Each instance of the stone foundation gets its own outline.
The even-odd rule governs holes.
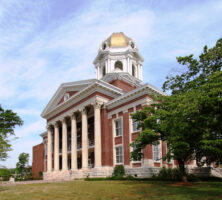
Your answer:
[[[71,171],[73,170],[64,171],[60,171],[44,172],[43,176],[44,180],[66,180],[81,179],[89,177],[90,178],[101,177],[105,177],[112,176],[113,170],[115,168],[111,167],[100,167],[102,168],[83,169],[77,170]],[[154,174],[158,173],[160,169],[161,168],[149,168],[139,167],[137,168],[125,168],[125,171],[126,175],[129,175],[140,178],[146,178],[150,177]]]

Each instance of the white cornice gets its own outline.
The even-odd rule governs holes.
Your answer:
[[[130,54],[131,56],[135,55],[135,56],[139,61],[143,62],[144,60],[142,56],[140,55],[139,51],[135,49],[134,50],[127,48],[129,47],[125,47],[123,48],[110,48],[106,50],[102,51],[99,51],[96,57],[93,62],[94,65],[96,65],[96,63],[100,61],[100,56],[103,56],[103,59],[105,59],[105,57],[110,56],[123,56],[128,57]]]
[[[43,137],[47,136],[47,132],[46,131],[42,133],[41,132],[40,136]]]
[[[136,89],[122,95],[106,103],[105,106],[109,109],[111,109],[122,104],[130,101],[145,94],[149,94],[148,95],[155,93],[161,95],[168,95],[157,88],[149,84],[146,84],[142,86],[137,88]]]
[[[66,101],[58,105],[55,105],[55,107],[52,107],[48,106],[48,109],[45,109],[41,116],[47,119],[54,115],[55,115],[74,104],[78,102],[82,99],[85,98],[91,94],[95,92],[99,92],[111,97],[114,98],[118,97],[118,96],[123,94],[123,91],[120,89],[110,84],[103,81],[97,80],[96,81],[82,90],[81,90],[75,94]],[[53,103],[54,102],[51,102],[51,106]]]
[[[124,72],[117,72],[119,73],[111,72],[113,73],[108,73],[103,77],[99,80],[103,80],[105,82],[110,82],[114,80],[122,80],[128,83],[133,86],[139,87],[143,85],[141,80],[138,79],[129,74],[130,73]]]
[[[98,80],[96,79],[87,79],[89,80],[84,80],[72,82],[62,83],[59,87],[56,92],[53,96],[49,102],[46,106],[41,115],[42,116],[46,115],[47,112],[49,108],[53,106],[53,102],[56,106],[59,100],[60,101],[61,100],[57,97],[59,97],[63,98],[61,97],[63,96],[65,92],[68,92],[64,89],[67,88],[69,91],[72,87],[73,90],[78,90],[76,91],[83,89],[83,88],[88,86],[88,85],[93,83],[94,82]]]

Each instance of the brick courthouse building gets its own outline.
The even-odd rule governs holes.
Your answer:
[[[147,177],[151,175],[164,165],[168,167],[174,167],[174,162],[167,163],[161,159],[167,152],[165,141],[157,145],[147,145],[143,152],[145,157],[140,161],[130,161],[130,154],[133,148],[128,145],[138,136],[137,123],[131,119],[130,114],[152,103],[152,99],[150,95],[153,93],[164,95],[164,93],[150,84],[143,84],[142,79],[142,67],[143,59],[139,52],[137,45],[133,40],[122,33],[114,33],[100,45],[98,54],[93,63],[96,70],[96,79],[87,80],[65,83],[60,86],[43,111],[41,116],[47,120],[47,132],[42,133],[43,143],[33,147],[33,172],[34,176],[38,176],[39,172],[44,172],[44,179],[70,179],[86,177],[86,176],[95,177],[108,176],[112,174],[113,170],[116,165],[124,165],[127,174],[136,175],[139,177]]]

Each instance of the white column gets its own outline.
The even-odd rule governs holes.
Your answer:
[[[108,72],[107,73],[111,72],[111,61],[109,57],[108,62]]]
[[[96,102],[94,105],[94,129],[95,145],[94,151],[95,159],[95,167],[101,167],[102,163],[101,158],[102,160],[101,153],[101,119],[100,110],[101,104],[100,106],[99,102]]]
[[[138,63],[137,70],[138,68],[138,73],[137,78],[140,79],[141,79],[140,76],[140,65]]]
[[[142,71],[142,65],[140,65],[140,72],[141,80],[143,80]]]
[[[88,168],[88,131],[87,116],[87,112],[85,108],[83,109],[82,110],[82,166],[83,170],[84,168]]]
[[[74,113],[71,117],[71,168],[72,170],[76,170],[77,168],[77,134],[76,121],[76,117]]]
[[[68,170],[67,155],[67,127],[66,120],[65,117],[62,121],[62,170]]]
[[[108,60],[106,60],[105,63],[105,69],[107,70],[105,70],[107,74],[108,72]]]
[[[51,127],[47,127],[48,129],[47,138],[48,142],[47,149],[47,171],[50,172],[52,171],[52,132]]]
[[[130,69],[129,56],[127,59],[127,72],[130,73]],[[131,72],[131,74],[132,74],[132,73]]]
[[[55,127],[54,143],[54,170],[57,171],[59,170],[59,128],[58,123],[55,123],[54,127]]]

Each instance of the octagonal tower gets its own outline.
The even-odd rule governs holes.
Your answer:
[[[96,71],[97,79],[106,79],[109,75],[117,73],[125,74],[130,75],[131,78],[136,80],[134,81],[140,83],[142,82],[142,64],[144,60],[143,59],[139,52],[138,48],[136,44],[131,38],[127,37],[124,33],[120,32],[121,33],[114,33],[104,41],[102,43],[99,48],[97,57],[95,59],[93,63],[95,65]]]

